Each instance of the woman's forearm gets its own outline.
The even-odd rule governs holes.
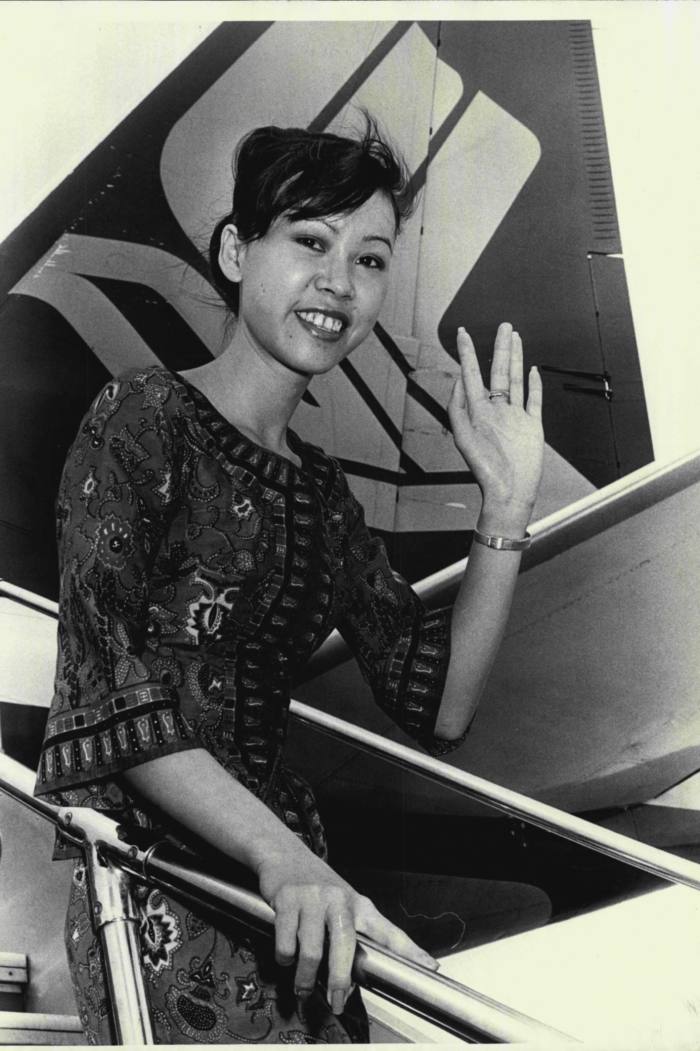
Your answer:
[[[280,965],[291,965],[296,958],[294,985],[298,996],[303,1000],[312,993],[327,939],[328,943],[327,997],[334,1013],[341,1014],[350,990],[356,931],[361,931],[389,949],[433,970],[438,964],[376,910],[370,900],[359,894],[323,861],[204,749],[194,749],[148,761],[123,773],[123,779],[149,801],[228,856],[253,870],[258,878],[260,893],[275,911],[275,955]]]
[[[488,390],[484,385],[473,342],[462,328],[458,332],[457,342],[461,368],[448,407],[455,444],[472,471],[485,499],[477,526],[480,532],[515,539],[523,538],[530,519],[542,473],[544,443],[541,418],[542,384],[537,368],[531,368],[528,375],[528,394],[525,402],[522,341],[509,323],[502,323],[497,331]],[[436,735],[453,740],[461,736],[470,722],[501,643],[510,609],[520,562],[520,552],[474,543],[453,610],[451,637],[452,648],[443,696],[435,727]]]
[[[521,551],[497,550],[473,542],[466,569],[453,608],[451,626],[451,653],[442,700],[435,727],[435,735],[447,739],[457,739],[465,730],[473,716],[502,640],[509,614],[520,565]],[[524,536],[529,519],[529,508],[498,508],[484,506],[476,527],[480,532],[518,539]]]
[[[301,840],[276,817],[273,812],[232,776],[204,749],[198,748],[154,759],[125,771],[122,776],[140,795],[227,856],[258,872],[263,861],[307,855],[312,856]]]

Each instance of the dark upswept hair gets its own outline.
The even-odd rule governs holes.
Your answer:
[[[414,194],[406,164],[401,156],[380,133],[376,121],[365,112],[365,129],[360,139],[303,129],[268,126],[253,129],[239,142],[234,155],[234,191],[231,211],[216,224],[210,241],[209,261],[216,286],[235,311],[238,305],[238,286],[228,280],[220,269],[218,260],[222,230],[229,224],[235,225],[242,240],[248,242],[263,237],[275,220],[284,215],[292,219],[317,218],[348,213],[358,208],[378,191],[385,194],[393,209],[397,233],[412,211]]]

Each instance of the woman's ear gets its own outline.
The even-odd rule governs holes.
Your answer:
[[[228,280],[235,283],[240,282],[242,278],[241,267],[242,257],[245,247],[240,240],[236,226],[228,223],[221,232],[219,253],[218,260],[221,271]]]

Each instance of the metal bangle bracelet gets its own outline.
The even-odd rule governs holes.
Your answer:
[[[477,530],[474,530],[473,539],[477,542],[492,549],[518,551],[524,550],[530,546],[531,542],[531,537],[527,531],[522,539],[513,539],[500,536],[481,533]]]

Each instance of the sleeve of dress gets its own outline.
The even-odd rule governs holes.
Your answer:
[[[73,789],[157,757],[198,746],[197,738],[179,710],[175,692],[149,672],[148,629],[149,575],[155,553],[166,528],[178,487],[177,419],[172,407],[173,391],[156,372],[140,372],[109,383],[98,396],[84,420],[66,461],[56,505],[60,580],[58,655],[55,690],[37,777],[36,794]]]
[[[342,551],[343,571],[339,584],[341,590],[339,630],[354,653],[364,676],[371,687],[377,704],[405,731],[434,756],[446,754],[461,744],[468,731],[454,741],[435,736],[434,728],[443,692],[450,654],[451,609],[428,610],[404,578],[391,569],[383,542],[372,535],[365,523],[363,509],[345,484]]]

